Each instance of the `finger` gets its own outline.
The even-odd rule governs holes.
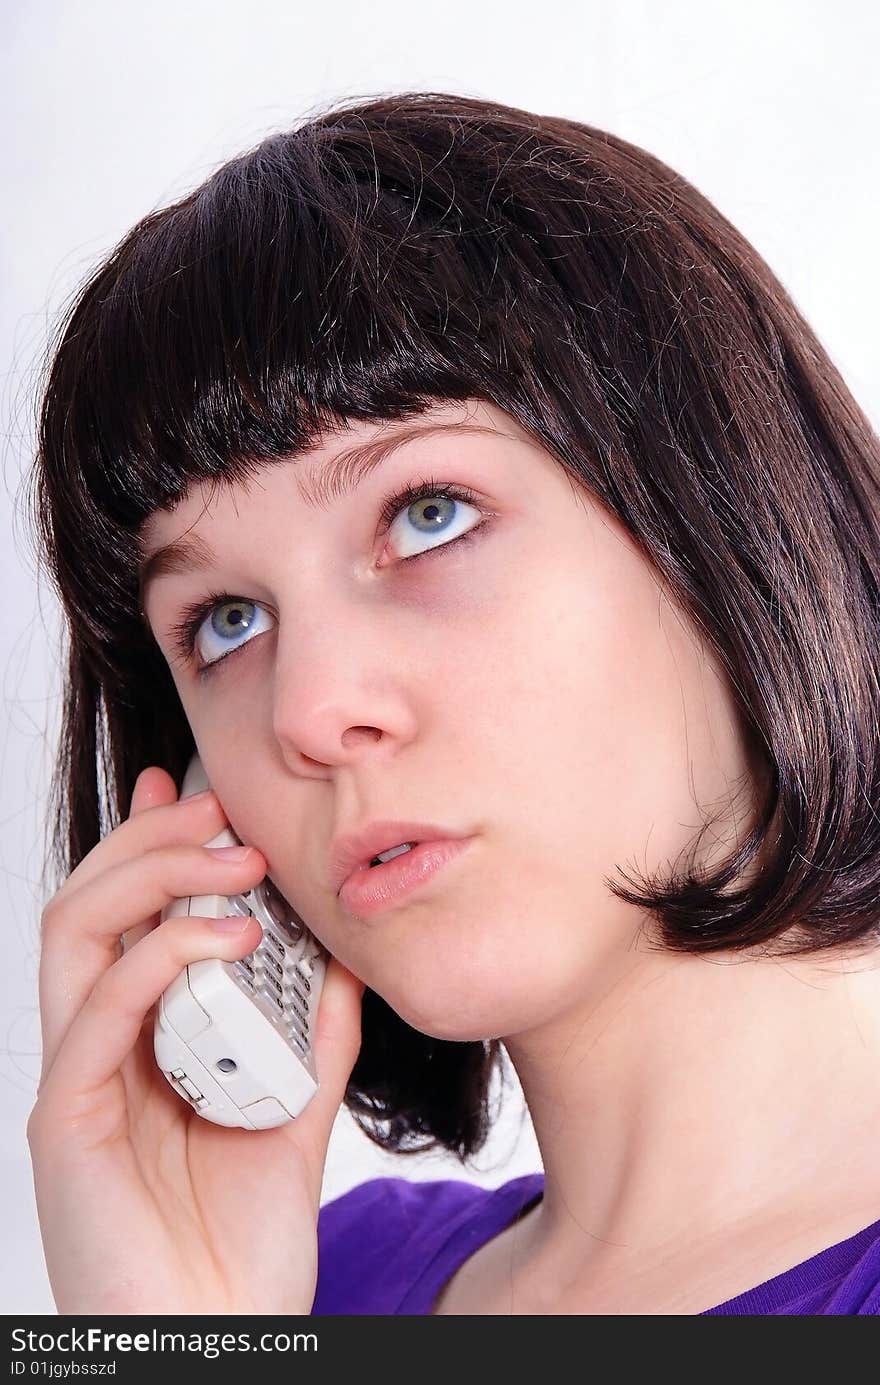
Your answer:
[[[209,791],[206,796],[194,795],[177,800],[175,790],[164,803],[140,805],[137,814],[124,820],[94,846],[74,869],[53,897],[52,904],[72,894],[112,864],[148,849],[180,840],[207,841],[229,825],[216,794]],[[146,774],[153,775],[153,784],[159,776],[173,786],[172,778],[155,766],[139,775],[135,791]],[[204,824],[205,837],[191,835],[196,821]]]
[[[149,767],[140,773],[135,783],[130,806],[129,819],[133,818],[146,809],[177,802],[178,797],[176,785],[170,775],[158,768]],[[120,941],[120,950],[123,954],[127,949],[134,946],[141,938],[158,925],[159,917],[158,913],[123,934]]]
[[[210,919],[182,916],[168,919],[100,975],[89,997],[74,1016],[42,1087],[32,1120],[38,1134],[42,1116],[51,1114],[50,1127],[57,1129],[57,1120],[82,1114],[85,1106],[114,1075],[138,1040],[146,1015],[162,994],[189,963],[213,957],[233,962],[258,947],[262,931],[255,917],[243,918],[241,932],[216,932]]]
[[[84,949],[78,911],[69,914],[68,907],[78,901],[88,907],[87,889],[111,867],[164,847],[183,844],[196,845],[214,841],[229,825],[215,794],[210,793],[205,797],[194,797],[141,809],[135,818],[126,820],[93,848],[54,895],[42,913],[39,995],[43,1056],[43,1074],[62,1033],[96,980],[94,964],[84,969]],[[120,921],[120,933],[144,922],[145,912],[137,912]],[[117,959],[121,950],[118,943],[107,947],[105,966]],[[151,770],[147,776],[173,785],[173,781],[162,770]],[[64,910],[64,927],[54,926]],[[135,787],[140,792],[143,774]]]
[[[69,1025],[104,973],[119,960],[119,939],[149,919],[158,920],[161,910],[174,899],[203,895],[237,895],[255,886],[266,872],[266,860],[254,847],[242,861],[220,860],[211,848],[193,845],[174,845],[143,854],[110,867],[44,915],[43,955],[40,974],[40,1000],[43,1019],[43,1073],[51,1066]],[[122,955],[134,955],[156,929],[148,925],[143,938]]]
[[[361,1046],[361,1010],[365,984],[334,957],[330,956],[314,1022],[313,1049],[319,1089],[290,1128],[291,1133],[309,1163],[316,1202],[319,1198],[327,1150],[334,1122],[344,1098],[346,1087]]]

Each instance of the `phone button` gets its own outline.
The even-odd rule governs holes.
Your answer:
[[[193,1100],[197,1103],[203,1102],[205,1099],[202,1093],[191,1080],[185,1074],[177,1078],[181,1086]]]

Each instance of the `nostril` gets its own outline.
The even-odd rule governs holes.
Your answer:
[[[367,726],[355,726],[347,729],[342,736],[342,743],[345,748],[355,748],[360,741],[365,740],[376,742],[383,735],[379,728]]]

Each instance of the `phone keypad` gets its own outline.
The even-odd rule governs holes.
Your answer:
[[[270,970],[280,977],[285,973],[281,964],[271,952],[267,950],[263,955],[263,961],[266,968]]]
[[[236,912],[255,915],[264,931],[260,943],[250,955],[226,965],[242,988],[282,1032],[286,1040],[303,1058],[308,1056],[310,1045],[310,1002],[312,965],[323,950],[267,877],[253,890],[229,900]]]
[[[270,949],[283,961],[286,954],[285,947],[277,937],[270,931],[266,931],[265,936],[266,941]]]

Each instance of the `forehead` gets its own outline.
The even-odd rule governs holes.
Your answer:
[[[363,465],[361,457],[383,452],[421,435],[432,435],[441,430],[484,432],[512,435],[531,442],[536,441],[518,422],[496,406],[480,400],[442,401],[428,406],[416,415],[400,420],[370,421],[339,419],[325,429],[317,440],[307,449],[289,456],[255,463],[251,470],[254,474],[273,469],[286,462],[294,466],[297,492],[309,508],[325,508],[345,493],[372,468]],[[179,520],[181,511],[190,505],[205,504],[215,492],[236,488],[236,482],[226,482],[222,477],[190,487],[173,509],[157,509],[144,521],[140,531],[145,545],[158,532],[167,529],[167,521]]]
[[[327,510],[352,491],[394,451],[415,440],[448,436],[505,437],[535,445],[535,438],[498,407],[478,400],[438,403],[407,419],[380,422],[340,421],[309,449],[285,459],[292,464],[295,489],[306,508]],[[157,510],[143,524],[140,536],[142,557],[137,571],[142,602],[150,583],[162,574],[183,572],[210,562],[210,549],[196,533],[164,544],[165,537],[184,534],[209,509],[213,495],[247,489],[252,481],[228,483],[219,478],[192,488],[173,510]],[[266,474],[279,467],[278,460],[265,463]],[[252,475],[260,472],[259,464],[252,469]]]

